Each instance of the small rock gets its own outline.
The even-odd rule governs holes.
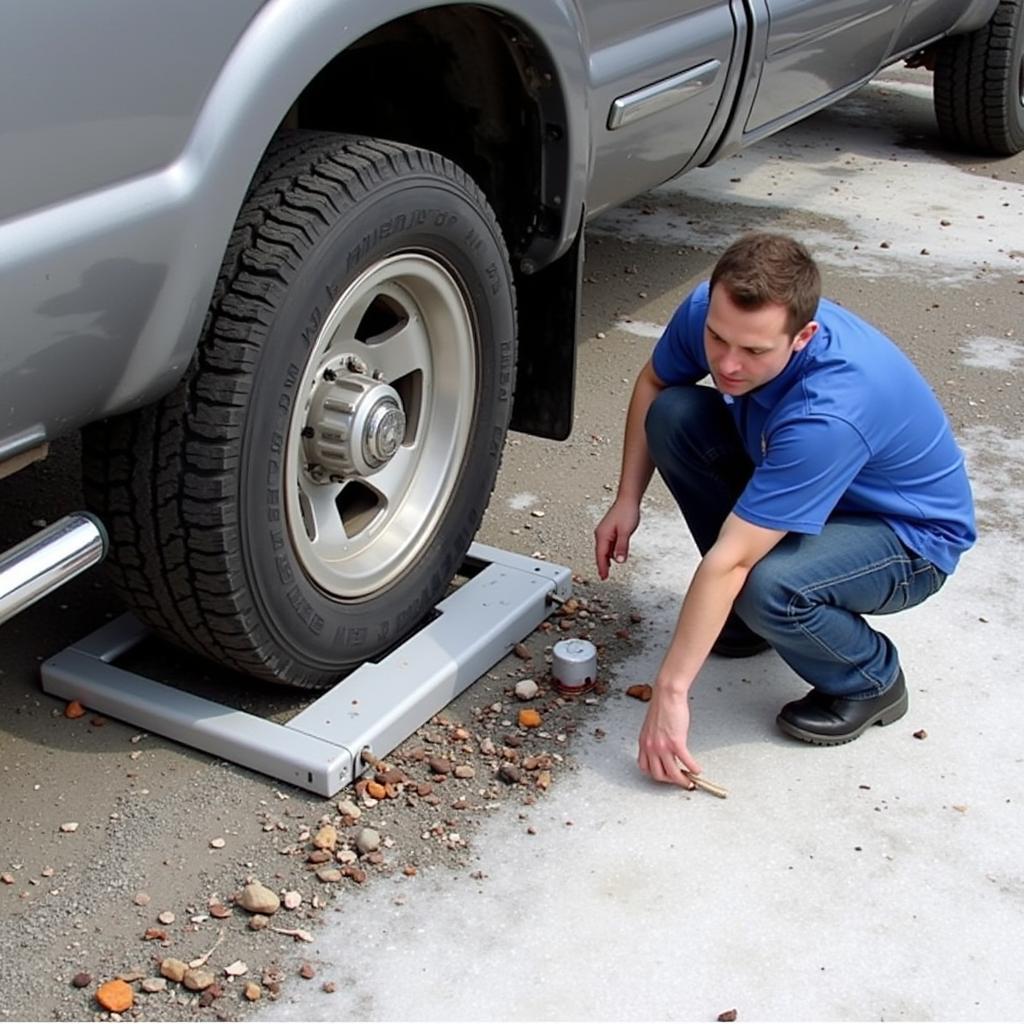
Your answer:
[[[257,913],[250,918],[248,926],[250,930],[258,931],[266,929],[270,923],[269,919],[266,915]]]
[[[303,963],[300,967],[298,972],[301,977],[307,980],[314,978],[316,973],[312,965],[308,963]]]
[[[60,825],[59,830],[63,833],[72,833],[76,832],[79,826],[79,822],[68,822]]]
[[[93,980],[92,975],[87,972],[77,972],[72,979],[72,985],[77,988],[84,988],[89,986]]]
[[[167,910],[159,913],[157,919],[161,924],[168,925],[173,924],[176,919],[176,915],[171,911]]]
[[[0,882],[7,885],[11,885],[15,884],[15,877],[8,872],[3,872],[5,873],[0,874]]]
[[[254,1002],[260,1000],[262,995],[261,986],[254,982],[248,982],[244,989],[244,995],[247,1001]]]
[[[499,778],[503,781],[510,784],[515,784],[521,782],[525,776],[522,770],[511,764],[503,764],[499,770]]]
[[[730,1009],[719,1014],[717,1018],[718,1022],[732,1022],[737,1020],[737,1009]]]
[[[322,986],[322,991],[329,994],[336,992],[336,986],[335,982],[331,981],[325,981]]]
[[[299,892],[292,890],[284,893],[283,899],[283,903],[286,909],[291,910],[297,909],[301,905],[303,897]]]
[[[515,688],[515,694],[518,699],[522,701],[528,701],[534,699],[539,692],[539,685],[532,679],[525,679],[516,683]]]
[[[279,909],[280,900],[277,895],[259,882],[253,882],[243,888],[239,901],[240,905],[246,910],[256,914],[271,915]]]
[[[346,848],[338,852],[336,856],[337,861],[342,864],[350,864],[355,863],[358,859],[358,854],[354,850]]]
[[[475,775],[475,769],[469,765],[458,765],[454,770],[454,774],[457,778],[464,779],[472,779]]]
[[[248,972],[248,967],[246,963],[240,960],[237,960],[225,968],[225,974],[230,977],[236,977],[244,975]]]
[[[425,797],[430,796],[433,792],[433,785],[427,782],[417,783],[416,789],[417,795],[421,797]]]
[[[346,817],[357,820],[361,817],[362,811],[356,804],[349,800],[342,800],[337,804],[337,808],[340,814]]]
[[[333,851],[337,848],[338,836],[337,829],[332,825],[326,824],[317,832],[312,841],[314,847],[322,850]]]
[[[311,852],[306,859],[307,863],[316,864],[326,863],[332,859],[330,851],[325,850],[316,850]]]
[[[451,773],[452,769],[452,764],[447,758],[432,757],[428,759],[428,766],[433,773],[439,775],[446,775]]]
[[[188,969],[185,973],[182,980],[185,987],[192,991],[202,992],[215,983],[215,978],[211,971],[201,968],[197,969]]]
[[[634,624],[638,624],[644,621],[642,615],[638,613],[634,612],[630,614],[630,621]]]
[[[635,684],[627,688],[626,695],[643,702],[648,702],[652,699],[653,689],[649,684]]]
[[[86,710],[80,702],[76,700],[71,700],[66,706],[64,710],[64,716],[70,719],[76,719],[82,717],[87,713]]]
[[[887,249],[891,247],[891,243],[887,241],[882,241],[880,244],[880,248],[885,249]]]
[[[366,789],[366,795],[375,800],[381,800],[387,798],[387,790],[384,785],[373,780],[368,782]]]
[[[536,728],[540,726],[541,722],[541,717],[538,711],[534,709],[521,709],[518,714],[518,723],[521,728]]]
[[[376,850],[380,847],[381,841],[380,835],[376,830],[369,828],[363,828],[360,832],[356,839],[356,847],[361,853],[366,854]]]
[[[149,941],[165,941],[167,938],[167,933],[162,929],[154,928],[152,927],[147,929],[144,935],[144,940]]]
[[[516,657],[520,658],[522,660],[532,660],[532,653],[528,647],[522,642],[516,644],[513,650]]]
[[[107,1011],[113,1013],[122,1013],[132,1007],[134,1003],[134,993],[130,985],[118,978],[107,982],[99,987],[96,993],[96,1001]]]
[[[408,877],[414,877],[417,875],[418,871],[416,867],[412,865],[406,865],[403,869],[403,874]]]
[[[536,777],[536,786],[541,789],[546,791],[551,786],[552,776],[550,770],[541,770]]]
[[[480,741],[479,747],[481,754],[488,755],[493,755],[496,751],[495,744],[491,738],[487,737]]]
[[[230,917],[232,913],[231,909],[217,902],[214,902],[209,904],[208,908],[211,916],[217,919],[224,919]]]
[[[217,999],[223,995],[223,990],[219,984],[215,982],[203,990],[198,1001],[200,1007],[208,1007]]]
[[[211,848],[216,849],[221,849],[225,847],[226,841],[222,838],[217,838],[211,839],[209,844]]]
[[[167,979],[163,977],[146,977],[141,982],[141,988],[146,992],[151,994],[166,991]]]
[[[189,969],[187,964],[180,960],[175,958],[166,958],[160,964],[160,973],[163,977],[172,981],[180,983]]]
[[[924,729],[919,729],[913,733],[914,738],[921,740],[927,739],[927,731]]]
[[[151,902],[151,898],[149,894],[144,892],[138,892],[133,898],[134,904],[141,907],[146,906]]]
[[[315,874],[321,882],[328,883],[340,882],[343,876],[341,871],[337,868],[333,867],[326,867],[318,870]]]

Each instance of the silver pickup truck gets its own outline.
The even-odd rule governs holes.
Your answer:
[[[938,128],[951,144],[1001,155],[1024,149],[1024,0],[492,0],[482,3],[399,0],[0,0],[5,42],[0,97],[0,477],[45,456],[49,440],[82,427],[88,513],[68,517],[0,557],[0,620],[104,554],[122,599],[153,628],[235,670],[293,685],[320,686],[396,644],[428,614],[458,568],[484,514],[509,428],[560,439],[570,432],[583,230],[588,218],[692,167],[711,163],[839,99],[899,58],[934,68]]]

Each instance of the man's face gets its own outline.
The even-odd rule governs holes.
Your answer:
[[[722,393],[737,396],[746,394],[775,378],[784,370],[792,354],[801,350],[812,338],[819,325],[812,320],[791,338],[787,330],[788,313],[784,306],[773,304],[754,310],[743,310],[734,303],[726,288],[718,286],[712,290],[704,335],[705,351],[715,385]]]

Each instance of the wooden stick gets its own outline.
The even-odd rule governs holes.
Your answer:
[[[681,767],[680,769],[688,780],[693,783],[695,788],[701,789],[717,797],[723,799],[727,798],[728,794],[727,790],[724,788],[704,779],[700,776],[690,772],[686,769]]]

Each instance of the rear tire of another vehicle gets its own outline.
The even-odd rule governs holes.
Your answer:
[[[956,147],[979,153],[1001,156],[1014,155],[1024,150],[1024,0],[1001,0],[992,18],[985,26],[967,35],[952,37],[942,42],[937,50],[934,77],[934,105],[940,133]]]
[[[122,596],[143,620],[168,637],[245,674],[303,687],[327,686],[346,671],[394,646],[429,614],[454,577],[478,527],[495,481],[511,408],[515,363],[516,316],[512,274],[498,224],[482,193],[464,171],[435,153],[379,140],[298,131],[275,145],[258,172],[232,235],[196,356],[181,385],[158,404],[88,429],[85,436],[86,497],[111,530],[111,574]]]

